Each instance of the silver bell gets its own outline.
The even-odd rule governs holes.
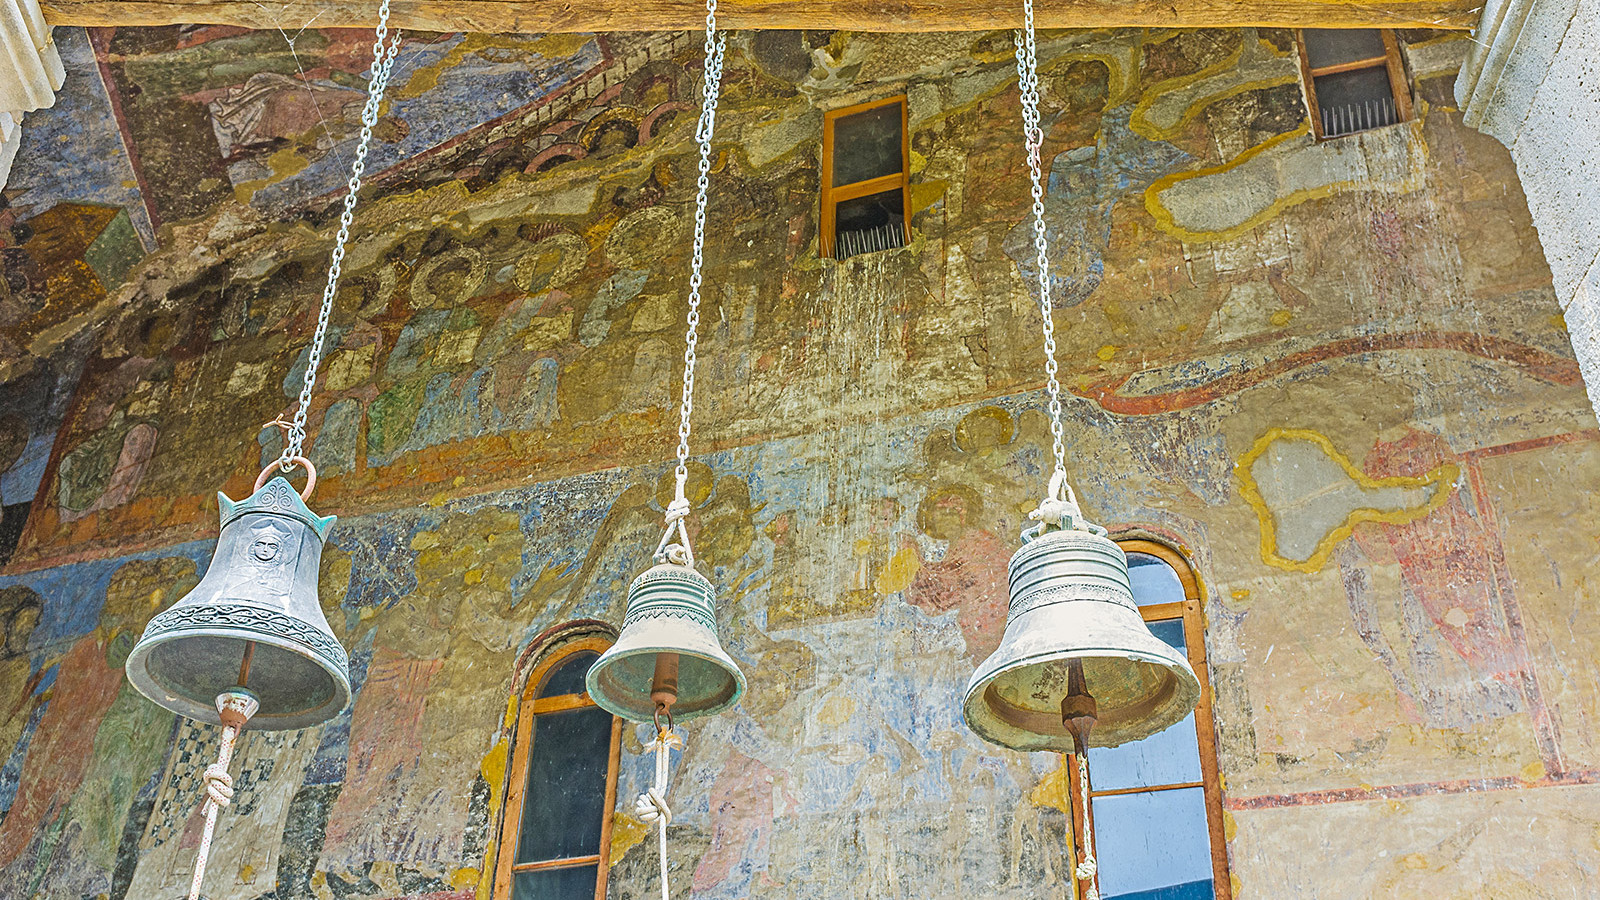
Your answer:
[[[215,703],[218,695],[242,685],[259,699],[260,709],[249,721],[249,727],[264,730],[297,729],[320,723],[338,714],[351,699],[347,654],[329,627],[317,597],[320,557],[327,532],[337,517],[315,515],[284,478],[276,477],[237,504],[219,492],[221,528],[211,563],[199,585],[151,621],[125,663],[128,680],[140,693],[164,708],[191,719],[221,724]]]
[[[1150,736],[1184,719],[1195,707],[1201,693],[1198,680],[1184,655],[1149,632],[1132,597],[1126,555],[1116,543],[1099,534],[1071,528],[1047,531],[1027,541],[1009,560],[1010,601],[1005,631],[998,649],[974,672],[966,691],[962,714],[970,728],[986,740],[1018,750],[1074,752],[1077,745],[1111,747]]]
[[[651,721],[663,705],[677,721],[718,713],[736,703],[747,687],[743,674],[721,646],[717,633],[713,587],[710,581],[688,566],[662,563],[639,575],[630,585],[625,619],[616,643],[603,654],[587,672],[587,691],[598,705],[616,715],[633,721]]]

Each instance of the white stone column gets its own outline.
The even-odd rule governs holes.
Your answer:
[[[1553,276],[1553,280],[1589,396],[1600,415],[1600,0],[1488,0],[1474,36],[1477,42],[1459,76],[1455,91],[1467,124],[1499,140],[1510,149]]]
[[[54,105],[55,91],[62,86],[65,76],[64,68],[37,0],[0,0],[0,187],[4,186],[20,140],[21,123],[25,113]]]

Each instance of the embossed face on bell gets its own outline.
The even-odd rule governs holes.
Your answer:
[[[277,591],[288,590],[288,581],[292,576],[292,554],[290,547],[293,535],[289,527],[273,519],[251,523],[238,552],[237,573],[232,580],[233,587],[249,584]]]
[[[257,536],[255,541],[251,546],[251,551],[257,560],[264,562],[270,561],[277,556],[281,546],[281,542],[276,534],[263,534]]]

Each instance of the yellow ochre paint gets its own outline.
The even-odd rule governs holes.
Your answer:
[[[1291,207],[1310,200],[1324,198],[1351,188],[1374,188],[1374,182],[1349,179],[1329,182],[1314,188],[1299,189],[1277,198],[1267,207],[1238,225],[1216,232],[1192,231],[1177,224],[1175,216],[1161,203],[1160,194],[1179,182],[1226,172],[1281,144],[1308,136],[1311,128],[1308,121],[1297,129],[1273,137],[1218,166],[1167,175],[1155,182],[1145,192],[1145,206],[1161,229],[1187,242],[1198,243],[1230,240],[1247,233]],[[1411,175],[1394,186],[1398,193],[1420,188],[1425,166],[1415,165]],[[1414,120],[1406,126],[1414,128],[1408,139],[1416,152],[1426,154],[1426,148],[1415,128],[1421,120]]]
[[[1446,463],[1421,476],[1397,476],[1375,479],[1359,469],[1324,435],[1313,430],[1273,428],[1261,435],[1247,453],[1233,467],[1240,482],[1239,494],[1255,511],[1259,521],[1261,537],[1261,556],[1264,563],[1278,568],[1305,573],[1321,571],[1337,545],[1352,533],[1356,525],[1366,523],[1406,524],[1432,513],[1447,501],[1451,493],[1449,488],[1459,475],[1459,467],[1452,463]],[[1360,486],[1367,489],[1392,487],[1413,488],[1436,486],[1428,500],[1419,507],[1388,511],[1366,508],[1353,509],[1341,524],[1324,535],[1311,555],[1304,561],[1288,559],[1278,553],[1272,512],[1263,499],[1251,471],[1253,465],[1277,440],[1297,440],[1316,444]]]

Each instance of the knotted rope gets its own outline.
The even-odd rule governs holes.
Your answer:
[[[247,721],[260,707],[254,695],[245,690],[236,688],[218,695],[216,702],[220,718],[224,726],[217,760],[203,771],[206,795],[202,836],[198,849],[194,873],[189,894],[189,900],[199,900],[202,882],[206,871],[218,813],[220,809],[229,805],[234,795],[233,781],[228,769],[238,736]]]
[[[678,735],[666,727],[658,728],[657,736],[650,746],[655,749],[655,769],[653,786],[636,798],[634,806],[635,816],[647,824],[658,824],[658,841],[661,893],[662,900],[669,900],[668,863],[666,829],[672,818],[672,811],[666,800],[669,772],[669,753],[671,749],[682,750],[682,742]]]
[[[1100,900],[1095,880],[1097,866],[1094,853],[1093,832],[1090,820],[1090,805],[1087,754],[1080,749],[1075,755],[1077,761],[1082,809],[1084,848],[1083,858],[1075,867],[1075,878],[1080,886],[1080,893],[1082,900]]]

